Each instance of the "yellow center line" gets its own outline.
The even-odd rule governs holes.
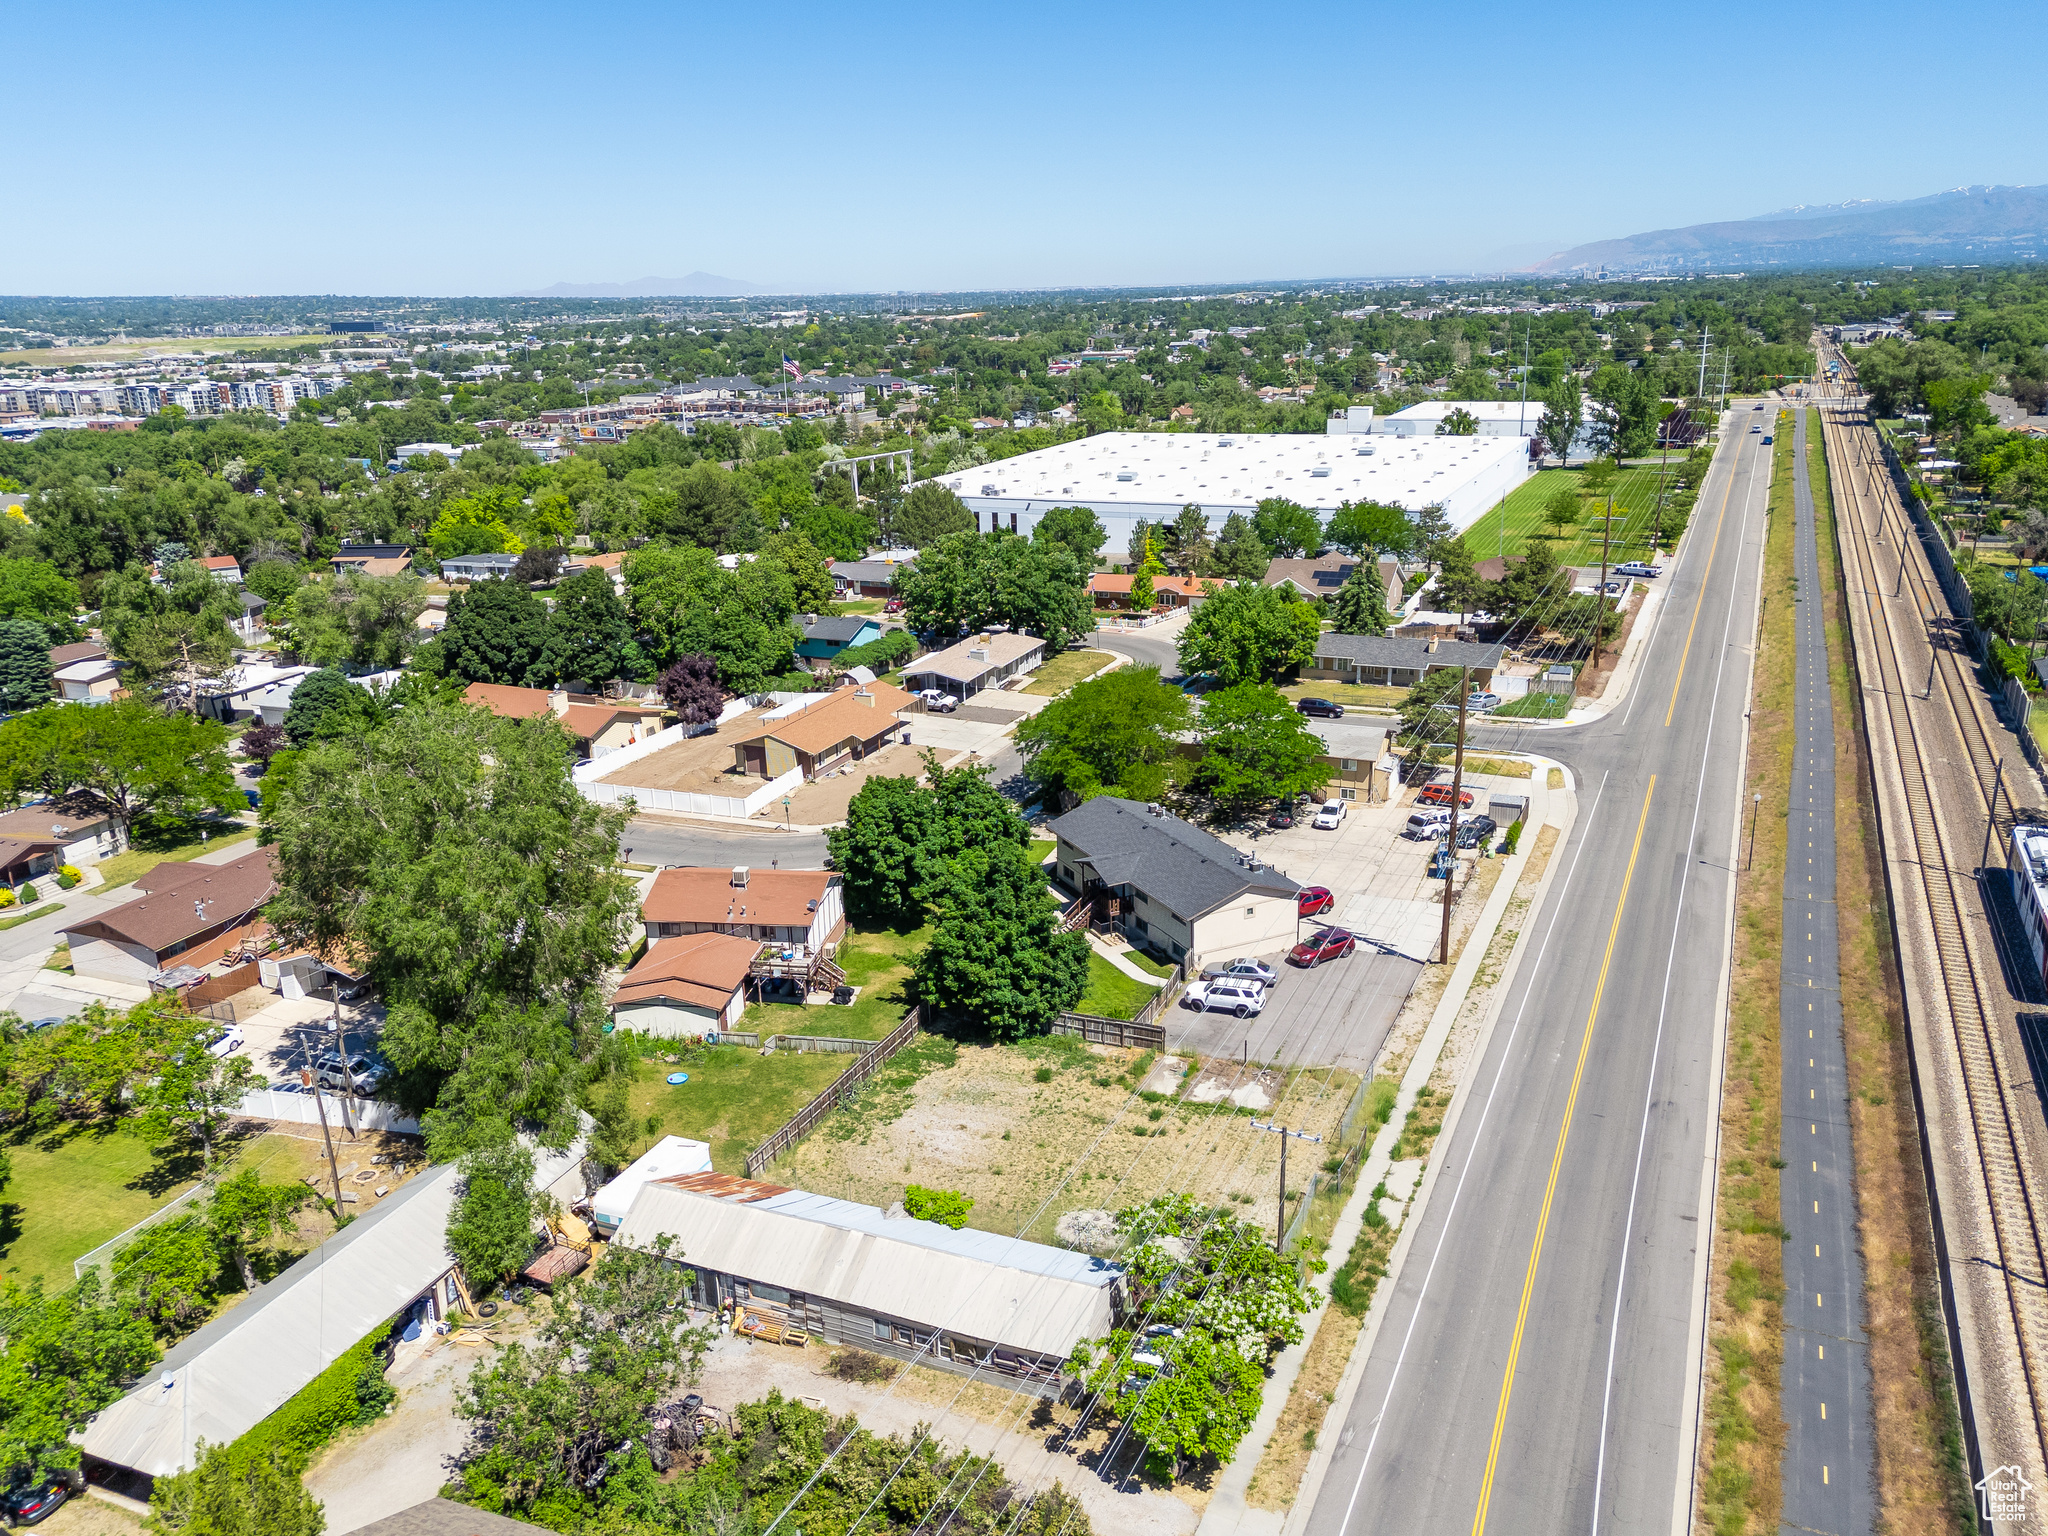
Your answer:
[[[1665,723],[1668,729],[1674,717],[1676,701],[1707,589],[1723,526],[1734,477],[1734,461],[1731,459],[1731,470],[1717,517],[1715,536],[1711,544],[1708,562],[1702,577],[1701,589],[1687,635],[1673,689]]]
[[[1515,1322],[1471,1536],[1481,1536],[1485,1526],[1518,1357],[1566,1143],[1623,914],[1643,838],[1656,780],[1653,774],[1647,787],[1637,830],[1614,913],[1544,1193]]]

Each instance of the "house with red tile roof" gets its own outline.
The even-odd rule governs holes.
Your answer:
[[[572,695],[565,691],[474,683],[464,693],[465,702],[483,707],[503,718],[522,719],[553,715],[576,740],[581,757],[597,757],[645,739],[658,731],[665,708],[661,701],[614,700],[592,695]]]

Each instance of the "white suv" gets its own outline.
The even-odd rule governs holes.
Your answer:
[[[1263,1011],[1265,990],[1262,984],[1238,979],[1219,980],[1200,983],[1188,989],[1182,1000],[1183,1005],[1201,1011],[1227,1011],[1239,1018],[1254,1016]]]

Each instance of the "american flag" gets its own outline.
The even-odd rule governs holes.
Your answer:
[[[800,366],[793,362],[784,355],[782,359],[782,370],[800,381],[802,377],[802,372]]]

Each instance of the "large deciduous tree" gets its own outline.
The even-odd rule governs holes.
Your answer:
[[[973,852],[1004,846],[1021,848],[1029,842],[1029,829],[1014,807],[990,784],[988,766],[975,764],[949,769],[941,766],[934,752],[924,752],[925,784],[908,777],[872,777],[851,800],[845,824],[827,833],[835,868],[842,872],[849,914],[864,920],[910,926],[920,921],[949,863]]]
[[[1005,532],[952,535],[921,551],[917,563],[899,570],[895,581],[912,630],[947,635],[999,623],[1045,638],[1049,651],[1064,648],[1093,627],[1086,571],[1067,546],[1057,542],[1036,543]]]
[[[55,796],[81,790],[105,805],[125,839],[135,820],[144,815],[190,816],[208,808],[231,812],[244,806],[227,758],[227,730],[215,723],[186,714],[168,715],[140,701],[119,701],[110,705],[63,704],[35,711],[0,725],[0,785],[13,800],[36,790]]]
[[[1049,900],[1043,871],[1030,863],[1021,849],[1009,845],[979,850],[950,860],[937,893],[934,935],[914,963],[920,996],[930,1005],[996,1037],[1013,1039],[1046,1033],[1060,1012],[1071,1009],[1087,989],[1088,943],[1084,934],[1060,931],[1058,907]]]
[[[1083,505],[1050,508],[1032,530],[1031,537],[1035,543],[1060,543],[1072,552],[1084,570],[1092,569],[1106,539],[1106,531],[1093,510]]]
[[[1181,763],[1180,740],[1191,724],[1193,710],[1184,692],[1162,681],[1155,667],[1126,667],[1084,681],[1018,726],[1016,734],[1028,777],[1056,802],[1067,795],[1082,800],[1104,792],[1142,801],[1160,800]]]
[[[892,520],[890,530],[895,545],[923,550],[938,540],[975,530],[976,518],[955,493],[941,485],[928,481],[913,487]]]
[[[43,630],[47,645],[55,646],[78,638],[77,614],[81,605],[78,586],[47,561],[21,558],[0,558],[0,619],[32,621]]]
[[[1583,399],[1578,377],[1561,364],[1556,376],[1543,392],[1544,411],[1538,425],[1538,433],[1548,451],[1564,463],[1580,430],[1583,412]]]
[[[159,1536],[321,1536],[326,1527],[323,1505],[302,1481],[299,1462],[289,1450],[208,1444],[202,1440],[197,1444],[198,1466],[155,1479],[148,1529]]]
[[[1267,498],[1258,503],[1252,518],[1253,529],[1271,558],[1295,558],[1318,553],[1324,544],[1323,526],[1315,513],[1286,498]]]
[[[719,668],[714,658],[700,653],[690,653],[679,657],[661,672],[657,680],[658,692],[684,725],[706,724],[718,720],[727,694],[719,679]]]
[[[487,579],[452,597],[439,645],[448,673],[462,681],[534,687],[547,680],[547,652],[550,635],[549,610],[523,582]]]
[[[1589,392],[1596,411],[1591,433],[1597,452],[1617,460],[1647,453],[1653,447],[1661,403],[1654,372],[1647,367],[1633,368],[1611,362],[1595,372]]]
[[[338,669],[324,668],[304,676],[293,689],[282,724],[284,734],[294,748],[302,748],[318,740],[330,739],[369,727],[378,715],[368,689],[353,683]]]
[[[494,1284],[516,1273],[532,1257],[535,1239],[532,1154],[515,1140],[508,1139],[474,1149],[461,1159],[456,1202],[449,1215],[446,1231],[447,1247],[475,1283]]]
[[[1212,674],[1227,686],[1270,679],[1311,659],[1322,626],[1315,606],[1296,597],[1290,589],[1243,585],[1214,592],[1193,612],[1178,642],[1179,661],[1186,674]]]
[[[1249,519],[1239,512],[1232,512],[1227,517],[1216,539],[1211,558],[1211,570],[1218,577],[1241,582],[1256,582],[1262,578],[1271,562]]]
[[[1202,701],[1196,730],[1202,754],[1189,777],[1189,789],[1209,800],[1218,819],[1235,818],[1262,801],[1295,797],[1324,786],[1332,774],[1323,759],[1325,748],[1306,721],[1276,689],[1247,683],[1208,694]]]
[[[1325,533],[1327,545],[1362,559],[1407,554],[1416,546],[1415,527],[1406,511],[1398,506],[1368,501],[1344,502],[1331,517]]]
[[[796,634],[790,620],[796,610],[793,586],[781,563],[771,560],[741,561],[736,570],[726,571],[709,549],[648,547],[634,553],[626,564],[627,604],[635,625],[657,664],[664,666],[687,654],[706,654],[717,660],[722,683],[734,693],[756,693],[793,665]]]
[[[630,617],[606,570],[587,570],[560,583],[555,590],[541,669],[548,679],[599,685],[625,676],[638,655]]]

